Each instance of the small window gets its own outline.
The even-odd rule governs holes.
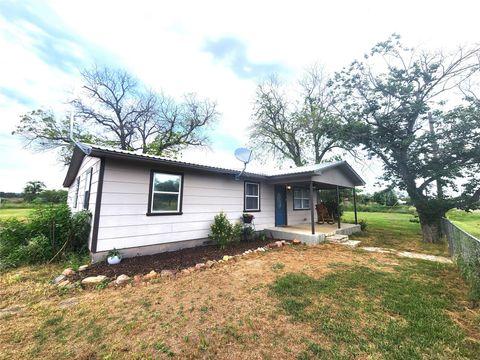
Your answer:
[[[90,168],[86,175],[85,182],[84,201],[83,208],[88,210],[90,197],[91,188],[91,184],[93,168]]]
[[[80,177],[77,177],[75,184],[75,190],[73,202],[73,208],[77,208],[79,192],[80,181]]]
[[[245,182],[244,193],[244,211],[260,211],[260,187],[259,183]]]
[[[293,193],[293,209],[296,210],[309,210],[310,208],[310,193],[308,189],[296,188]]]
[[[152,214],[181,214],[182,185],[183,177],[181,174],[174,174],[157,172],[153,172],[152,175],[150,207],[149,212]]]

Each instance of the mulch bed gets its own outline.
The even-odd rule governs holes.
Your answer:
[[[100,262],[89,266],[87,270],[82,273],[82,277],[102,275],[112,278],[122,274],[130,276],[147,274],[152,270],[159,272],[162,270],[181,270],[209,260],[218,260],[222,259],[224,255],[234,255],[241,254],[247,250],[265,246],[272,241],[264,240],[266,241],[257,240],[255,241],[245,241],[235,245],[222,249],[215,245],[209,245],[183,249],[175,251],[123,259],[121,263],[116,265],[109,265],[105,262]]]

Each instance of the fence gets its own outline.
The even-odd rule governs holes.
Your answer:
[[[447,219],[443,219],[442,224],[443,231],[448,241],[450,254],[461,270],[463,275],[470,287],[470,296],[472,301],[477,304],[480,302],[480,240],[469,234],[464,231]]]

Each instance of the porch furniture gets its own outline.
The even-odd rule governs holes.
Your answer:
[[[330,214],[326,206],[322,203],[316,205],[317,217],[317,223],[320,224],[324,224],[325,222],[328,224],[334,224],[335,221],[333,215]]]

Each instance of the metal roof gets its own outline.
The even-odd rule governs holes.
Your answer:
[[[139,153],[131,151],[117,149],[91,144],[83,144],[85,152],[76,145],[63,185],[67,187],[71,185],[76,177],[84,157],[87,155],[95,157],[106,157],[110,158],[138,160],[152,163],[158,165],[165,165],[188,169],[198,170],[217,173],[237,175],[240,170],[238,169],[219,167],[197,163],[187,162],[154,155]],[[357,181],[360,186],[366,184],[361,177],[356,173],[346,161],[337,161],[337,162],[317,164],[291,168],[280,170],[267,171],[263,173],[255,172],[244,172],[243,176],[249,178],[254,178],[267,180],[270,179],[281,178],[286,176],[307,175],[319,175],[322,170],[337,167],[341,167],[347,170]]]

